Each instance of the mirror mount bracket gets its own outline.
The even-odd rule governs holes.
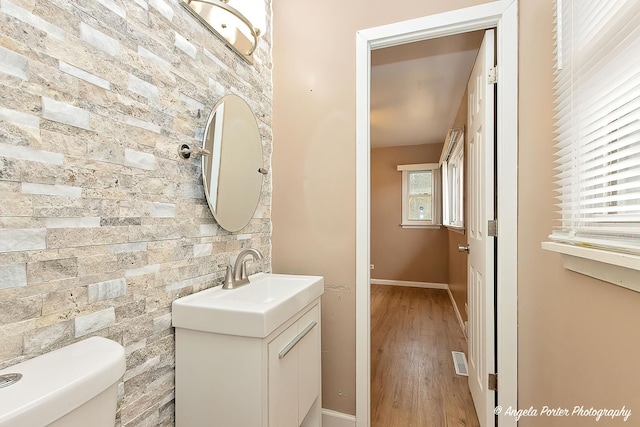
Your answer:
[[[178,153],[180,157],[184,159],[189,159],[193,153],[193,155],[203,155],[210,156],[211,152],[205,149],[195,146],[191,146],[188,144],[181,144],[178,148]]]

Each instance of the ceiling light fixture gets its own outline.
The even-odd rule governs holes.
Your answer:
[[[266,23],[265,5],[264,0],[181,0],[181,4],[209,30],[222,40],[235,52],[248,62],[253,64],[253,54],[257,48],[258,38],[264,31]]]

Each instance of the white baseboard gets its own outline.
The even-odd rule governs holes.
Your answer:
[[[463,319],[453,296],[449,287],[448,285],[447,287],[447,291],[451,300],[452,306],[453,304],[454,311],[460,327],[465,338],[466,339],[467,339],[466,328],[465,328]]]
[[[416,282],[410,281],[389,280],[383,279],[370,279],[370,284],[380,285],[397,286],[417,287],[421,288],[440,289],[448,289],[448,285],[443,283]]]
[[[356,423],[356,419],[355,416],[342,413],[326,409],[322,409],[322,427],[355,427]]]

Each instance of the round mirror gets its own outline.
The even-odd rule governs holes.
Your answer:
[[[261,140],[256,120],[250,108],[243,99],[235,95],[226,95],[215,105],[208,119],[205,131],[203,147],[210,152],[211,156],[202,156],[203,183],[206,197],[213,216],[221,227],[232,232],[239,231],[247,225],[253,216],[260,197],[263,178],[263,158]]]

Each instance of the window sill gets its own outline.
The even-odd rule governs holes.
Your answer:
[[[414,225],[404,224],[400,224],[401,227],[405,229],[440,229],[442,225]]]
[[[617,285],[640,293],[640,256],[577,246],[562,243],[550,242],[542,242],[542,249],[560,253],[562,256],[563,266],[567,269]]]

